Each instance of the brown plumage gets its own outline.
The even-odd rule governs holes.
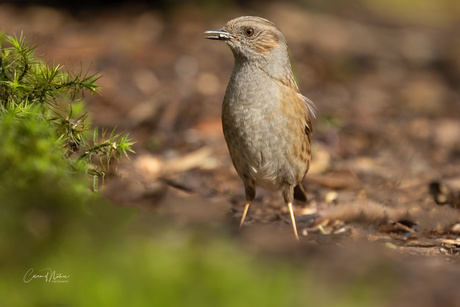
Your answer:
[[[306,202],[306,195],[301,183],[309,168],[311,157],[311,138],[312,132],[311,119],[314,115],[314,105],[309,99],[301,95],[292,74],[288,49],[284,35],[271,21],[258,17],[246,16],[231,20],[220,30],[205,31],[207,38],[225,41],[233,52],[235,60],[235,66],[224,97],[222,112],[222,121],[224,134],[233,164],[244,183],[247,201],[240,225],[243,225],[250,203],[255,197],[255,185],[274,191],[281,191],[290,212],[295,236],[298,237],[292,206],[295,197]]]

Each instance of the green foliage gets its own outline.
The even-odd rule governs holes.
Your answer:
[[[90,124],[83,103],[79,98],[84,96],[85,91],[92,93],[99,93],[100,87],[94,83],[101,77],[96,74],[67,72],[61,65],[47,65],[33,56],[36,47],[28,43],[21,33],[20,37],[0,35],[0,120],[4,126],[14,121],[25,121],[24,125],[36,125],[35,130],[45,129],[44,124],[49,134],[49,140],[44,139],[41,146],[43,152],[34,154],[43,155],[46,150],[61,153],[73,172],[85,171],[94,178],[94,186],[97,187],[97,179],[105,177],[108,169],[113,158],[118,159],[129,152],[134,152],[131,148],[133,144],[126,133],[115,133],[115,128],[110,134],[104,129],[99,139],[99,128],[94,129],[92,139],[89,132]],[[60,149],[54,148],[55,144],[52,140],[57,138]],[[27,155],[28,148],[24,148],[23,154]],[[10,153],[18,157],[22,154]],[[28,155],[33,159],[34,155]]]

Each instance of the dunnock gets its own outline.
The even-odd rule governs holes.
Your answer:
[[[293,77],[289,57],[289,52],[285,37],[276,25],[269,21],[260,17],[244,16],[229,21],[222,29],[206,31],[206,38],[225,41],[232,51],[235,59],[234,69],[223,100],[222,119],[223,131],[232,161],[237,172],[244,182],[246,199],[247,200],[240,224],[243,225],[250,203],[255,197],[255,184],[268,190],[281,192],[289,208],[294,234],[298,241],[298,235],[292,205],[294,198],[306,201],[306,195],[301,183],[309,168],[311,157],[311,141],[312,131],[311,118],[315,116],[313,102],[301,94]]]

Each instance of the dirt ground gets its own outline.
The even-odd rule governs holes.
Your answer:
[[[460,60],[459,11],[444,10],[442,15],[420,11],[408,15],[362,4],[358,5],[309,8],[271,3],[258,11],[231,7],[221,10],[211,7],[201,8],[190,6],[168,10],[129,8],[77,13],[51,8],[35,6],[22,9],[8,5],[0,5],[0,28],[9,34],[24,32],[27,38],[40,44],[37,54],[48,61],[64,64],[70,70],[88,69],[101,73],[102,94],[85,97],[95,125],[128,131],[136,142],[131,160],[124,160],[107,180],[103,193],[118,205],[139,207],[144,212],[164,215],[171,224],[194,230],[204,225],[216,225],[240,242],[245,249],[295,261],[307,259],[332,276],[345,276],[362,265],[384,258],[398,268],[402,290],[396,305],[443,306],[460,306],[459,277],[460,227]],[[221,103],[233,64],[232,54],[225,44],[204,39],[204,30],[219,28],[229,20],[245,14],[262,16],[275,22],[285,34],[291,50],[294,70],[302,93],[316,103],[318,116],[314,122],[313,164],[304,182],[309,196],[308,202],[295,204],[301,243],[293,241],[287,208],[280,195],[258,190],[243,229],[237,229],[244,204],[243,186],[232,166],[222,133],[220,119]]]

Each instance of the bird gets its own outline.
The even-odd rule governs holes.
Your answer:
[[[264,18],[253,16],[243,16],[228,21],[221,29],[205,31],[207,39],[223,41],[230,47],[234,57],[234,67],[222,102],[222,124],[224,136],[233,165],[244,184],[246,201],[239,227],[243,226],[250,204],[254,200],[256,193],[255,185],[270,191],[281,193],[288,207],[295,239],[299,240],[293,209],[294,198],[307,202],[307,197],[302,182],[310,167],[312,136],[312,123],[316,110],[313,102],[301,94],[294,78],[290,62],[289,51],[285,36],[274,23]]]

